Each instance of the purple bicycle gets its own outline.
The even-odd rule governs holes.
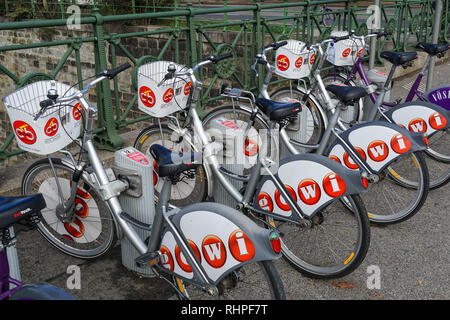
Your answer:
[[[17,279],[13,278],[12,274],[19,274],[19,268],[16,257],[15,250],[15,241],[13,229],[13,225],[17,223],[23,223],[33,229],[38,221],[37,214],[47,206],[41,193],[29,196],[21,197],[6,197],[0,196],[0,300],[74,300],[74,297],[62,289],[46,283],[40,283],[24,284]]]
[[[372,119],[377,115],[370,111],[378,109],[382,112],[387,112],[402,103],[401,98],[391,102],[390,93],[393,83],[392,79],[393,71],[388,75],[374,69],[366,71],[363,65],[363,60],[360,56],[351,67],[334,67],[334,73],[323,78],[324,85],[334,84],[366,87],[369,93],[370,101],[361,99],[353,106],[349,106],[341,115],[341,120],[351,124],[359,121]],[[415,46],[428,54],[423,67],[412,84],[404,101],[406,103],[415,101],[425,103],[430,102],[445,109],[450,110],[450,89],[448,85],[433,89],[428,92],[423,92],[420,85],[429,67],[432,57],[442,58],[449,47],[449,43],[434,44],[420,43]],[[429,147],[425,152],[430,175],[430,189],[437,189],[450,181],[450,170],[448,165],[450,161],[450,154],[448,147],[450,140],[449,129],[442,129],[428,136]],[[403,124],[411,131],[426,133],[427,129],[431,127],[427,120],[419,117],[413,122]],[[403,68],[408,68],[417,56],[416,52],[401,53],[402,56],[411,56],[410,60],[401,64]],[[351,35],[354,39],[363,41],[375,35],[361,36]],[[389,61],[389,56],[384,52],[380,55]]]

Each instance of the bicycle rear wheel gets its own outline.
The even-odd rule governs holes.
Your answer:
[[[211,296],[201,289],[191,284],[186,285],[180,278],[174,278],[174,283],[178,289],[182,292],[182,296],[177,295],[176,298],[182,299],[203,300],[268,300],[286,300],[283,284],[277,271],[272,261],[262,261],[260,262],[247,264],[237,270],[232,272],[223,279],[218,286],[219,292],[219,296]]]
[[[429,179],[427,165],[421,152],[414,152],[414,153],[401,156],[393,163],[386,168],[383,172],[379,174],[380,180],[375,183],[370,183],[368,187],[367,192],[361,195],[367,209],[370,222],[377,224],[387,224],[398,223],[409,219],[417,213],[423,205],[427,197],[429,188]]]
[[[273,226],[282,232],[282,251],[284,258],[300,272],[308,277],[320,279],[330,279],[339,278],[349,274],[359,266],[366,256],[370,243],[370,230],[367,212],[361,199],[357,194],[345,198],[346,205],[341,201],[334,201],[324,208],[312,218],[309,226],[300,226],[293,223],[277,221],[267,215],[266,220]]]

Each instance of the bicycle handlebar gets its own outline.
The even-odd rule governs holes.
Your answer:
[[[107,78],[112,80],[118,74],[123,71],[131,67],[131,66],[128,62],[123,64],[118,67],[111,69],[107,69],[100,72],[99,77],[92,81],[82,90],[80,90],[69,96],[65,97],[49,96],[48,94],[49,99],[44,100],[39,103],[41,108],[35,117],[34,121],[38,120],[41,115],[50,107],[55,104],[59,102],[59,103],[72,101],[80,98],[94,85],[102,81]]]

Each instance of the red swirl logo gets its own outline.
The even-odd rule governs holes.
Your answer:
[[[156,99],[153,91],[149,88],[145,86],[142,86],[139,91],[139,96],[141,101],[144,105],[148,107],[152,107],[155,105],[156,101]]]
[[[163,98],[163,100],[165,103],[169,103],[173,98],[174,96],[174,92],[172,88],[170,88],[164,93]]]
[[[277,67],[282,71],[286,71],[289,67],[290,63],[288,57],[284,55],[279,55],[277,58]]]
[[[24,122],[25,121],[18,120],[13,123],[13,128],[15,133],[19,140],[26,144],[31,145],[35,143],[37,138],[36,134],[34,130],[28,123]]]

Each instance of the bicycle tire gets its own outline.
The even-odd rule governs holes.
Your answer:
[[[293,252],[294,249],[289,249],[291,246],[282,241],[282,251],[284,258],[296,268],[300,272],[312,278],[333,278],[343,276],[353,271],[363,260],[367,253],[370,241],[370,233],[368,216],[364,206],[359,197],[354,196],[357,210],[357,215],[359,220],[360,236],[355,247],[352,258],[350,260],[351,263],[347,263],[344,268],[337,270],[331,270],[334,268],[320,268],[304,261]],[[203,119],[203,123],[206,128],[208,122],[217,117],[235,112],[246,115],[249,119],[251,114],[250,110],[241,108],[236,106],[226,106],[215,109],[207,114]],[[270,218],[266,218],[269,224],[274,224],[277,222]],[[261,127],[265,124],[262,119],[259,119]],[[302,242],[298,242],[295,246],[299,247]],[[352,254],[350,253],[347,258]]]
[[[77,201],[71,221],[65,223],[56,215],[56,205],[58,201],[57,181],[54,177],[48,157],[34,162],[24,174],[22,181],[22,193],[25,195],[37,193],[42,193],[48,206],[39,213],[40,221],[37,226],[40,233],[45,239],[62,252],[75,257],[88,260],[97,258],[109,252],[117,240],[115,222],[106,203],[102,199],[90,182],[81,177],[79,184],[80,196],[77,191]],[[65,164],[58,158],[52,158],[52,162],[65,197],[69,198],[70,192],[70,180],[74,170]]]
[[[160,129],[159,125],[152,125],[142,130],[138,135],[134,143],[134,147],[145,154],[153,160],[155,168],[153,176],[155,189],[155,195],[157,198],[162,187],[162,180],[160,180],[157,173],[156,162],[149,151],[150,146],[154,143],[159,143],[170,149],[182,151],[178,149],[182,148],[181,141],[178,145],[176,141],[169,140],[173,132],[166,124],[162,124]],[[184,207],[190,204],[204,201],[206,199],[208,190],[207,185],[207,179],[204,166],[201,166],[196,169],[196,174],[193,180],[185,174],[182,175],[186,178],[172,186],[172,193],[170,199],[171,204],[178,207]],[[161,129],[164,135],[167,135],[168,139],[161,138]],[[187,180],[188,187],[185,185]],[[182,196],[187,194],[187,196]]]
[[[328,252],[325,248],[325,241],[321,240],[317,240],[317,230],[316,235],[315,252],[310,257],[306,258],[305,254],[307,249],[307,245],[313,237],[308,235],[302,240],[298,241],[297,245],[286,245],[287,237],[287,232],[283,231],[281,222],[277,223],[272,217],[266,216],[267,222],[271,225],[280,228],[285,234],[281,239],[281,245],[283,257],[298,271],[309,278],[318,279],[334,279],[343,277],[354,271],[362,262],[366,257],[370,244],[370,228],[368,216],[363,202],[359,195],[352,195],[346,198],[351,204],[352,210],[348,210],[348,205],[343,205],[341,201],[333,201],[328,207],[335,204],[344,209],[343,213],[346,214],[346,211],[351,211],[356,219],[357,229],[357,238],[353,248],[349,249],[346,247],[339,262],[332,258],[334,249],[329,248]],[[306,229],[306,232],[312,231],[326,220],[323,216],[323,221]],[[314,260],[313,255],[321,254],[321,265]],[[343,227],[342,220],[337,220],[333,227],[339,226]],[[342,237],[349,237],[349,230],[343,230]],[[336,214],[338,208],[335,206],[329,212],[333,211],[332,215]],[[298,253],[294,253],[293,250],[303,250],[301,258]],[[338,219],[348,219],[345,215]],[[342,246],[339,242],[344,240],[340,240],[335,243]],[[318,253],[319,247],[324,250]],[[307,241],[306,237],[310,237]],[[328,259],[327,255],[331,256]],[[328,209],[325,208],[320,211]],[[337,264],[331,265],[333,263]]]
[[[269,296],[262,296],[256,292],[255,287],[257,285],[265,285],[258,281],[249,282],[249,278],[242,282],[246,288],[242,287],[236,283],[233,283],[233,288],[223,288],[226,286],[230,287],[229,280],[230,275],[223,280],[219,286],[219,291],[220,293],[218,297],[210,296],[202,290],[191,285],[186,287],[182,281],[178,278],[173,278],[174,284],[182,294],[182,297],[177,291],[176,298],[181,299],[204,300],[202,299],[227,300],[237,299],[242,300],[285,300],[286,298],[284,287],[278,272],[272,261],[259,261],[261,262],[252,263],[244,265],[243,268],[249,268],[253,271],[251,273],[244,269],[244,273],[248,272],[249,275],[253,277],[258,272],[254,272],[255,265],[258,265],[264,276]],[[227,281],[228,285],[223,285],[223,281]],[[242,296],[243,292],[248,295]]]
[[[412,173],[410,165],[406,164],[406,167],[400,168],[399,167],[393,168],[394,163],[387,167],[384,171],[385,177],[379,182],[369,184],[368,191],[362,195],[366,206],[369,206],[368,213],[370,222],[379,225],[386,225],[398,223],[405,221],[413,217],[422,207],[426,200],[429,189],[429,178],[427,166],[423,154],[420,152],[414,152],[410,155],[405,155],[395,162],[403,161],[407,156],[411,157],[412,161],[418,172],[417,176],[418,182],[410,180],[405,178],[406,172]],[[395,198],[387,199],[391,194],[377,190],[373,190],[373,187],[383,182],[390,183],[387,177],[402,187],[404,191],[410,190],[415,193],[414,198],[413,197],[406,208],[404,205],[399,205]],[[387,203],[392,211],[396,205],[404,207],[393,214],[377,214],[369,207],[372,200],[378,208],[381,201],[378,195],[383,197],[385,203]],[[401,169],[402,171],[399,175],[398,171]],[[393,194],[392,189],[390,193]]]

